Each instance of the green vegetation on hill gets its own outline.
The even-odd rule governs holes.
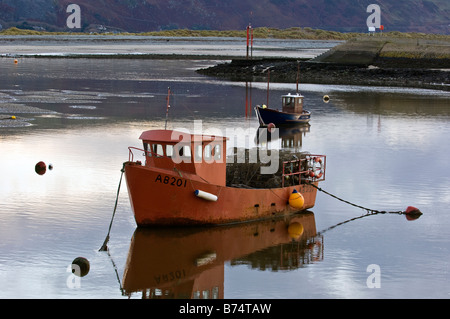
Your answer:
[[[297,39],[322,40],[347,40],[363,36],[368,36],[367,34],[357,33],[344,33],[333,31],[329,31],[318,29],[296,27],[284,29],[262,27],[253,29],[253,38]],[[147,36],[178,37],[246,37],[247,31],[243,30],[216,31],[212,30],[198,30],[177,29],[173,30],[168,30],[140,33],[94,33],[94,35],[124,35]],[[450,36],[446,35],[418,33],[406,33],[394,31],[376,35],[373,37],[394,37],[414,39],[427,39],[450,40]],[[88,35],[93,33],[65,32],[50,32],[29,30],[21,29],[13,27],[0,32],[0,35],[53,35]]]

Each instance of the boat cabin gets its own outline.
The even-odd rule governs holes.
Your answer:
[[[291,95],[290,93],[282,96],[282,111],[288,113],[302,113],[303,111],[303,98],[305,97],[300,94]]]
[[[143,143],[146,161],[145,166],[154,167],[175,171],[182,175],[186,173],[198,175],[202,179],[210,183],[218,185],[226,186],[226,137],[207,135],[191,134],[183,132],[170,130],[150,130],[142,133],[140,137]]]

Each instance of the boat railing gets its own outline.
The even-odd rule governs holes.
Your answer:
[[[141,154],[145,157],[148,156],[153,157],[171,159],[170,157],[156,152],[150,151],[135,147],[128,147],[129,151],[129,160],[130,162],[134,162],[134,155],[133,150],[141,152],[143,152],[143,154]]]
[[[145,157],[145,152],[146,152],[145,150],[134,147],[128,147],[129,151],[129,157],[128,161],[130,162],[134,162],[134,155],[133,150],[140,151],[140,152],[144,152],[143,156],[144,155]]]
[[[287,161],[283,161],[282,168],[282,187],[285,187],[285,180],[288,179],[291,181],[297,179],[296,183],[300,184],[303,182],[316,182],[325,180],[326,155],[307,155],[306,157],[298,159]]]
[[[165,154],[161,154],[160,152],[156,152],[151,150],[147,150],[135,147],[128,147],[129,151],[129,157],[128,161],[130,162],[134,162],[135,160],[135,155],[133,151],[143,152],[142,155],[145,159],[145,163],[147,163],[147,158],[151,158],[161,160],[164,162],[164,166],[165,168],[182,169],[179,165],[183,162],[178,163],[174,162],[173,157]]]

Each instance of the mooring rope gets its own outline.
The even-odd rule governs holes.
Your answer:
[[[318,234],[321,235],[327,231],[335,228],[339,226],[350,222],[356,220],[370,216],[380,214],[392,214],[405,215],[409,215],[410,221],[419,218],[422,214],[422,212],[413,206],[409,206],[405,211],[383,211],[372,209],[355,204],[330,193],[311,183],[310,185],[322,192],[336,199],[355,207],[360,208],[367,211],[367,213],[363,215],[349,219],[329,227],[324,230],[319,232]]]
[[[121,175],[117,191],[116,199],[112,217],[109,227],[108,232],[103,244],[99,250],[100,251],[107,251],[107,242],[108,242],[110,237],[110,233],[112,226],[113,222],[117,207],[120,190],[122,181],[122,179],[125,169],[125,164],[123,164],[123,166],[121,170]]]
[[[367,211],[369,213],[368,214],[358,217],[358,218],[373,214],[383,214],[387,213],[396,214],[403,214],[406,212],[402,211],[390,211],[392,212],[385,211],[381,211],[361,206],[343,199],[336,196],[311,183],[309,185],[330,196],[343,202],[358,208],[360,208]]]

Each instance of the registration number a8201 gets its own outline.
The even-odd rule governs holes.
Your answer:
[[[171,176],[164,175],[158,174],[158,175],[155,180],[155,182],[159,182],[160,183],[178,187],[186,187],[187,183],[187,181],[186,179],[178,178]]]

